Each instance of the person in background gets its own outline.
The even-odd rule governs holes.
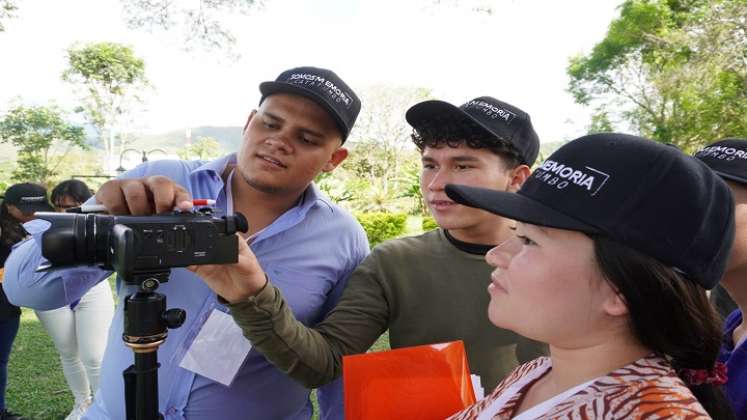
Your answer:
[[[36,310],[36,314],[43,327],[51,337],[59,354],[64,376],[74,398],[74,406],[65,420],[79,420],[90,404],[92,396],[98,388],[102,360],[106,346],[108,333],[114,312],[114,302],[110,286],[106,280],[95,285],[79,299],[68,305],[48,311]],[[79,180],[72,179],[61,182],[52,190],[51,201],[56,211],[60,211],[79,206],[93,196],[87,185]]]
[[[12,345],[18,331],[21,313],[20,308],[11,304],[8,300],[3,289],[4,269],[5,263],[15,244],[23,240],[28,235],[21,223],[31,220],[35,211],[53,211],[48,202],[46,189],[42,186],[30,183],[14,184],[6,190],[4,199],[0,206],[0,420],[18,420],[22,419],[21,415],[10,412],[5,405],[5,389],[7,382],[7,368]]]
[[[541,165],[516,193],[453,185],[446,186],[446,193],[454,201],[517,220],[516,237],[489,251],[486,260],[492,267],[488,316],[493,324],[550,345],[550,357],[542,357],[516,368],[491,395],[449,419],[542,419],[575,418],[616,419],[664,418],[725,420],[735,418],[720,386],[726,381],[725,367],[717,361],[721,340],[720,319],[705,294],[723,277],[735,234],[734,201],[727,185],[706,166],[677,149],[639,137],[610,133],[583,136],[562,146]]]
[[[728,373],[728,381],[725,386],[727,395],[738,419],[747,419],[747,324],[745,324],[743,315],[747,305],[747,139],[730,138],[719,141],[708,146],[696,153],[695,157],[703,162],[726,181],[733,194],[735,202],[736,236],[726,272],[721,280],[721,286],[736,303],[736,309],[726,315],[721,352],[719,358],[726,365]]]

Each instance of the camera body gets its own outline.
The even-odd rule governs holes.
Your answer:
[[[49,262],[52,267],[59,267],[79,265],[97,265],[104,269],[116,271],[126,283],[137,284],[142,280],[140,274],[152,276],[157,273],[166,274],[157,277],[162,282],[168,280],[169,268],[208,264],[229,264],[238,262],[238,246],[236,232],[246,232],[248,228],[246,220],[241,214],[215,217],[210,208],[204,208],[191,212],[178,212],[148,216],[120,216],[100,214],[51,213],[43,212],[36,213],[37,218],[49,221],[52,225],[42,236],[42,254]]]

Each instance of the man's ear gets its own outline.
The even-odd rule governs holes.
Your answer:
[[[322,169],[323,172],[330,172],[334,170],[337,166],[347,158],[348,154],[348,150],[344,147],[340,147],[334,151],[330,159],[324,166]]]
[[[251,111],[247,119],[242,131],[242,134],[246,131],[250,122],[257,112],[257,110],[256,109]]]
[[[522,164],[511,170],[510,169],[508,191],[510,192],[514,192],[518,191],[526,180],[531,174],[531,169],[526,165]]]

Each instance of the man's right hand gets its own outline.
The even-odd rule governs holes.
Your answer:
[[[109,213],[118,215],[129,214],[138,216],[169,212],[176,208],[182,211],[188,211],[192,209],[192,198],[187,190],[166,176],[151,176],[142,178],[128,179],[118,179],[109,181],[102,185],[95,195],[98,203],[103,204]]]

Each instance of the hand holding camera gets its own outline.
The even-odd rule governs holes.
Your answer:
[[[157,176],[132,180],[117,180],[106,183],[97,196],[106,202],[105,207],[111,214],[37,213],[37,217],[51,222],[52,226],[43,236],[42,251],[52,267],[79,265],[98,265],[105,269],[116,270],[126,282],[139,285],[141,275],[151,275],[162,271],[166,276],[159,276],[158,281],[167,281],[169,268],[208,264],[235,264],[238,260],[238,232],[245,232],[248,228],[245,218],[239,214],[220,217],[215,217],[209,207],[190,212],[171,211],[178,205],[187,211],[192,208],[191,198],[186,190],[166,177]],[[154,210],[165,210],[160,214],[152,215]],[[117,215],[118,212],[128,214],[133,213],[137,215]]]
[[[110,214],[122,214],[143,215],[168,212],[173,209],[188,210],[192,209],[192,198],[186,190],[165,176],[152,176],[147,178],[113,180],[106,183],[99,189],[95,199],[106,207]],[[256,294],[265,287],[267,280],[255,256],[242,238],[238,238],[238,260],[236,264],[192,265],[190,269],[203,279],[213,291],[231,303],[239,301]]]
[[[265,277],[254,255],[238,233],[248,231],[247,220],[240,214],[215,217],[210,206],[193,210],[193,202],[187,190],[165,177],[156,176],[138,179],[109,181],[100,190],[96,197],[110,214],[92,213],[66,213],[38,212],[35,217],[49,221],[52,226],[42,235],[42,253],[52,267],[79,265],[95,265],[108,270],[115,270],[126,284],[137,285],[137,291],[124,298],[124,325],[122,339],[134,352],[134,364],[123,371],[127,418],[146,419],[164,418],[159,414],[158,400],[157,349],[168,337],[168,329],[181,327],[186,318],[186,312],[180,308],[167,309],[166,296],[155,292],[159,284],[169,280],[172,267],[188,267],[202,277],[213,290],[230,301],[235,302],[262,288],[254,286],[258,279],[264,283]]]
[[[239,238],[238,263],[229,265],[201,265],[190,266],[189,269],[201,277],[214,292],[230,303],[237,303],[259,293],[267,285],[267,279],[254,254],[243,239]]]

